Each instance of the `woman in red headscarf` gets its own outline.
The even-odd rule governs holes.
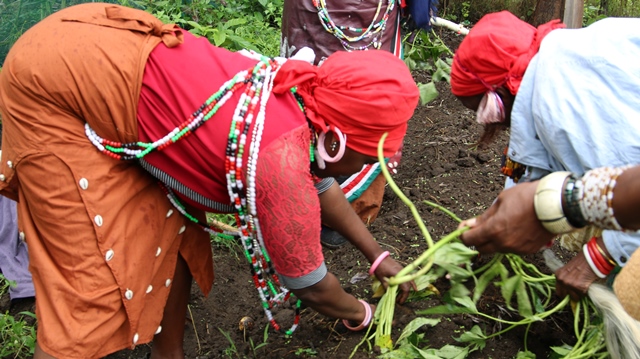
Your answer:
[[[452,92],[469,108],[477,111],[477,121],[486,127],[481,141],[491,140],[497,129],[509,127],[510,139],[501,170],[508,176],[507,185],[520,184],[502,193],[486,213],[466,223],[474,227],[462,236],[464,243],[475,246],[482,252],[505,252],[528,253],[537,251],[557,235],[568,234],[560,238],[560,243],[579,253],[556,273],[558,280],[557,292],[561,296],[570,295],[574,300],[584,296],[592,282],[607,277],[616,267],[625,265],[631,255],[640,245],[640,234],[620,232],[622,228],[613,215],[614,189],[618,177],[631,165],[640,163],[640,149],[637,145],[640,134],[640,104],[637,100],[637,90],[640,86],[640,31],[640,19],[604,19],[582,29],[563,29],[563,24],[556,20],[535,28],[505,11],[484,16],[472,29],[455,54],[451,74]]]
[[[326,315],[344,319],[346,327],[357,331],[368,326],[372,317],[372,306],[346,293],[324,264],[319,237],[321,220],[344,233],[372,263],[371,271],[380,279],[396,274],[402,267],[384,252],[354,213],[336,184],[318,196],[314,185],[323,177],[350,174],[375,161],[378,139],[389,132],[384,149],[385,157],[397,152],[418,100],[417,87],[403,62],[385,51],[334,54],[319,68],[302,61],[265,58],[253,53],[230,53],[139,10],[104,4],[85,4],[59,11],[25,33],[8,53],[0,79],[0,108],[4,124],[0,192],[19,201],[19,225],[29,246],[32,272],[37,294],[38,338],[35,358],[95,358],[153,340],[152,358],[182,357],[183,323],[193,277],[205,294],[210,291],[213,279],[212,256],[203,211],[236,213],[240,239],[251,262],[253,278],[269,320],[278,329],[270,310],[293,294],[305,304]],[[400,300],[406,299],[410,286],[404,285]]]

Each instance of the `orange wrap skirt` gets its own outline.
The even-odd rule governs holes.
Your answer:
[[[178,254],[184,257],[194,278],[206,295],[210,291],[213,280],[213,265],[208,234],[175,211],[155,180],[135,163],[118,161],[100,153],[85,136],[85,123],[89,124],[101,137],[126,142],[138,140],[136,110],[145,63],[151,50],[162,41],[171,48],[181,42],[181,32],[145,12],[113,5],[93,3],[70,7],[47,18],[26,32],[10,50],[0,74],[0,111],[4,128],[0,180],[0,194],[18,200],[18,222],[29,248],[31,270],[36,290],[36,313],[39,321],[37,340],[44,352],[59,358],[98,358],[119,350],[151,341],[161,327],[162,314],[171,286]]]

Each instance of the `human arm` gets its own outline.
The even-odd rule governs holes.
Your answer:
[[[346,199],[338,184],[334,182],[330,188],[319,195],[323,223],[340,233],[356,247],[360,250],[370,263],[374,263],[384,251],[368,230],[362,221],[355,212]],[[403,267],[390,257],[386,257],[377,267],[375,271],[376,276],[384,285],[385,279],[396,275]],[[401,303],[405,301],[412,287],[415,289],[415,283],[403,283],[399,288],[401,292],[397,300]]]
[[[365,309],[361,303],[353,295],[349,294],[342,288],[338,279],[331,273],[327,273],[325,277],[314,285],[308,287],[297,289],[292,289],[292,293],[304,303],[320,313],[329,317],[345,319],[355,323],[362,323],[365,318]]]
[[[534,205],[534,198],[539,181],[519,184],[502,192],[491,207],[484,213],[478,217],[462,222],[472,228],[463,234],[461,238],[465,244],[475,246],[482,253],[504,252],[523,253],[532,253],[537,251],[559,233],[553,233],[546,229],[538,218]],[[624,171],[617,179],[613,193],[612,208],[618,223],[625,228],[633,230],[640,229],[640,221],[635,212],[640,206],[640,165]]]

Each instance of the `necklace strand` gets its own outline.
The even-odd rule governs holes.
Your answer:
[[[225,153],[225,176],[227,180],[227,189],[232,205],[236,208],[235,216],[239,232],[234,234],[240,237],[244,250],[245,256],[251,265],[251,275],[259,295],[265,315],[274,329],[280,331],[280,326],[273,316],[271,309],[288,301],[293,294],[281,284],[265,247],[258,220],[256,205],[255,178],[261,139],[264,126],[266,107],[273,85],[273,80],[281,65],[275,60],[250,51],[248,56],[259,61],[253,68],[241,71],[225,83],[186,120],[163,137],[153,142],[139,142],[124,143],[103,139],[86,123],[85,133],[93,145],[104,154],[119,160],[131,160],[140,159],[154,151],[161,151],[170,145],[189,136],[207,121],[238,91],[243,90],[232,117]],[[220,233],[189,214],[173,192],[165,186],[161,184],[171,204],[183,215],[191,221],[200,225],[211,234],[229,236],[233,233]],[[300,318],[300,300],[296,300],[293,326],[284,333],[290,336],[297,328]],[[246,176],[243,162],[245,147],[249,150],[247,163]],[[247,145],[247,137],[252,127],[253,131]],[[313,153],[313,141],[310,146],[310,153]],[[304,113],[304,108],[298,99],[301,109]]]
[[[380,49],[382,44],[382,35],[386,27],[387,22],[395,6],[395,0],[388,0],[387,8],[381,19],[377,21],[376,20],[380,14],[383,0],[379,0],[375,15],[373,17],[371,22],[367,28],[359,28],[348,26],[337,25],[330,15],[326,4],[326,0],[312,0],[313,4],[317,10],[319,19],[325,30],[335,36],[340,42],[345,50],[349,51],[360,50],[365,50],[371,47],[376,49]],[[368,38],[373,38],[368,44],[361,46],[355,46],[351,44]],[[344,30],[349,31],[360,35],[354,36],[350,36],[345,34]]]

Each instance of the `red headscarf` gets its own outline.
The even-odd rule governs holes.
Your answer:
[[[376,156],[378,142],[383,133],[389,132],[384,145],[384,156],[389,157],[399,149],[407,129],[407,123],[413,114],[419,100],[419,92],[410,72],[404,62],[388,52],[380,50],[350,52],[340,51],[328,57],[321,66],[314,66],[304,61],[288,60],[279,71],[274,81],[273,93],[285,93],[292,87],[297,86],[297,93],[301,95],[305,103],[307,116],[317,131],[326,131],[338,127],[347,137],[346,146],[365,155]]]
[[[496,13],[488,14],[479,20],[459,46],[453,60],[450,83],[453,94],[459,96],[471,96],[480,94],[505,84],[513,95],[517,93],[523,76],[530,61],[537,52],[544,37],[551,31],[566,26],[558,20],[551,21],[536,28],[519,19],[508,11],[504,11]]]

